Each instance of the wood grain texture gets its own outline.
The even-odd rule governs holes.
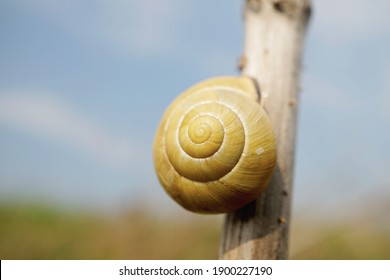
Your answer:
[[[259,84],[262,94],[262,101],[274,128],[277,140],[278,154],[277,166],[270,183],[266,190],[253,202],[237,211],[227,214],[223,231],[219,255],[220,259],[286,259],[288,255],[288,232],[290,220],[290,209],[292,189],[297,111],[299,96],[299,78],[305,34],[311,11],[311,5],[309,0],[247,0],[244,9],[244,51],[239,63],[242,74],[255,78]]]

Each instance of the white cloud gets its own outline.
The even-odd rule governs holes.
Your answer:
[[[333,44],[341,44],[368,39],[379,34],[390,31],[390,18],[388,15],[390,8],[390,2],[387,0],[376,0],[372,1],[358,0],[328,1],[318,0],[313,2],[314,12],[312,20],[313,30],[326,41]]]
[[[60,26],[78,37],[81,41],[86,42],[95,49],[97,45],[106,45],[117,51],[144,56],[150,56],[162,54],[169,52],[174,53],[174,48],[180,40],[180,29],[184,22],[188,17],[190,10],[189,1],[169,0],[162,1],[146,0],[131,1],[123,0],[112,1],[108,0],[101,0],[91,3],[84,1],[69,0],[65,1],[57,0],[52,1],[46,0],[18,0],[9,2],[22,10],[47,19]]]
[[[122,0],[120,1],[102,1],[102,7],[104,27],[104,35],[121,49],[128,50],[141,54],[152,54],[165,53],[176,46],[180,38],[180,26],[182,26],[188,12],[188,2],[175,0],[161,1],[148,0],[138,1],[130,1]]]
[[[44,94],[37,94],[31,91],[25,92],[20,92],[0,91],[0,124],[27,131],[34,134],[58,140],[71,145],[102,163],[115,166],[127,166],[135,156],[133,150],[128,141],[117,136],[108,129],[104,127],[90,117],[80,112],[78,112],[68,103],[59,100]]]

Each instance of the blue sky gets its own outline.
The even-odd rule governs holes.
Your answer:
[[[152,204],[182,212],[167,196],[157,182],[152,163],[152,145],[155,131],[164,110],[179,93],[195,83],[212,76],[237,75],[236,63],[242,49],[242,1],[207,1],[153,0],[116,1],[36,0],[2,0],[0,4],[0,192],[2,200],[36,199],[71,207],[95,207],[103,210],[130,206],[142,198]],[[314,11],[306,41],[297,141],[294,193],[294,206],[297,211],[311,207],[334,215],[340,207],[354,211],[363,201],[390,197],[390,35],[390,2],[383,0],[368,1],[358,0],[339,1],[314,1]]]

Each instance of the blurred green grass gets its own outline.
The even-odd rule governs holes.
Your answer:
[[[194,215],[182,217],[157,217],[140,209],[133,209],[114,216],[100,216],[96,214],[81,212],[60,210],[55,208],[38,204],[31,205],[9,204],[0,205],[0,259],[7,259],[216,259],[223,220],[221,216],[200,216]],[[327,223],[320,227],[313,230],[307,221],[294,222],[291,233],[291,259],[390,259],[390,231],[388,227],[365,226],[364,224],[348,223],[333,224]]]
[[[0,259],[7,259],[216,259],[217,255],[220,221],[208,218],[203,221],[199,219],[163,219],[155,217],[140,210],[130,210],[122,214],[114,216],[100,216],[96,214],[65,211],[41,205],[21,205],[13,206],[9,204],[0,206]]]

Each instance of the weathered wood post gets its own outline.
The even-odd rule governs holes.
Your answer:
[[[311,7],[310,0],[246,0],[244,11],[244,50],[240,62],[241,74],[255,78],[259,84],[265,108],[268,113],[274,128],[278,144],[278,158],[276,170],[266,191],[254,202],[235,212],[227,214],[223,231],[219,254],[221,259],[286,259],[288,255],[288,233],[290,218],[290,211],[294,158],[297,109],[299,97],[299,78],[306,27],[311,13]]]

